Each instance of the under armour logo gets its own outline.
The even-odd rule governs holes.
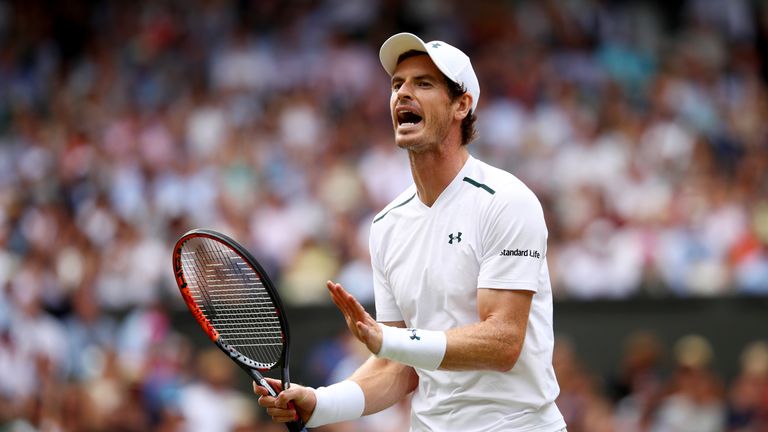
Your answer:
[[[441,44],[439,43],[433,43],[432,46],[433,48],[437,48],[441,46]]]
[[[449,234],[449,244],[453,244],[453,243],[455,239],[457,243],[461,242],[461,240],[462,232],[458,232],[455,236],[453,233]]]
[[[420,340],[421,338],[416,334],[417,330],[418,329],[411,328],[406,329],[406,330],[411,332],[410,340]]]

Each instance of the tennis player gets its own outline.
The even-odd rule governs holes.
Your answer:
[[[425,42],[413,34],[401,33],[390,37],[380,48],[380,59],[391,80],[391,112],[396,144],[408,152],[414,183],[373,219],[370,240],[377,316],[375,320],[340,284],[329,281],[327,287],[334,302],[342,312],[352,333],[374,354],[346,381],[316,389],[295,385],[274,398],[256,386],[259,403],[276,422],[287,422],[299,415],[312,427],[349,420],[385,409],[413,392],[411,431],[513,431],[564,432],[566,425],[555,403],[559,390],[552,365],[553,337],[551,288],[546,259],[548,235],[540,203],[534,194],[513,175],[475,159],[466,150],[475,133],[474,124],[480,88],[469,58],[460,50],[442,41]],[[297,409],[288,408],[291,400]]]

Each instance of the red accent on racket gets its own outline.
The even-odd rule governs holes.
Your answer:
[[[279,392],[267,383],[262,373],[280,367],[283,389],[287,389],[290,384],[289,369],[289,330],[286,315],[277,292],[268,276],[256,259],[233,239],[212,230],[196,229],[183,235],[177,242],[173,251],[173,271],[182,296],[191,313],[211,340],[253,379],[275,397]],[[301,420],[285,423],[290,432],[306,431]]]

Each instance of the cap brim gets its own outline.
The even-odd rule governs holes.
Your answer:
[[[426,45],[418,36],[410,33],[400,33],[390,37],[382,44],[379,55],[381,62],[386,72],[391,76],[395,71],[399,57],[404,53],[412,50],[421,51],[428,53]]]

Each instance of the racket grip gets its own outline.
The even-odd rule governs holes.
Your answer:
[[[304,422],[300,419],[298,415],[298,410],[297,412],[297,420],[292,422],[286,423],[288,430],[292,432],[307,432]],[[269,391],[270,395],[277,398],[277,393],[267,381],[263,378],[259,378],[258,382]],[[288,403],[288,408],[296,410],[295,405],[292,401]],[[286,389],[289,384],[290,383],[286,384]]]
[[[297,414],[296,415],[297,420],[292,422],[287,423],[286,425],[289,431],[294,432],[306,432],[305,424],[300,417],[293,401],[288,403],[288,407],[295,410]],[[286,389],[290,386],[290,382],[286,382],[283,387]]]
[[[299,421],[295,421],[293,422],[286,423],[286,425],[287,429],[292,432],[306,432],[307,430],[303,422]]]

